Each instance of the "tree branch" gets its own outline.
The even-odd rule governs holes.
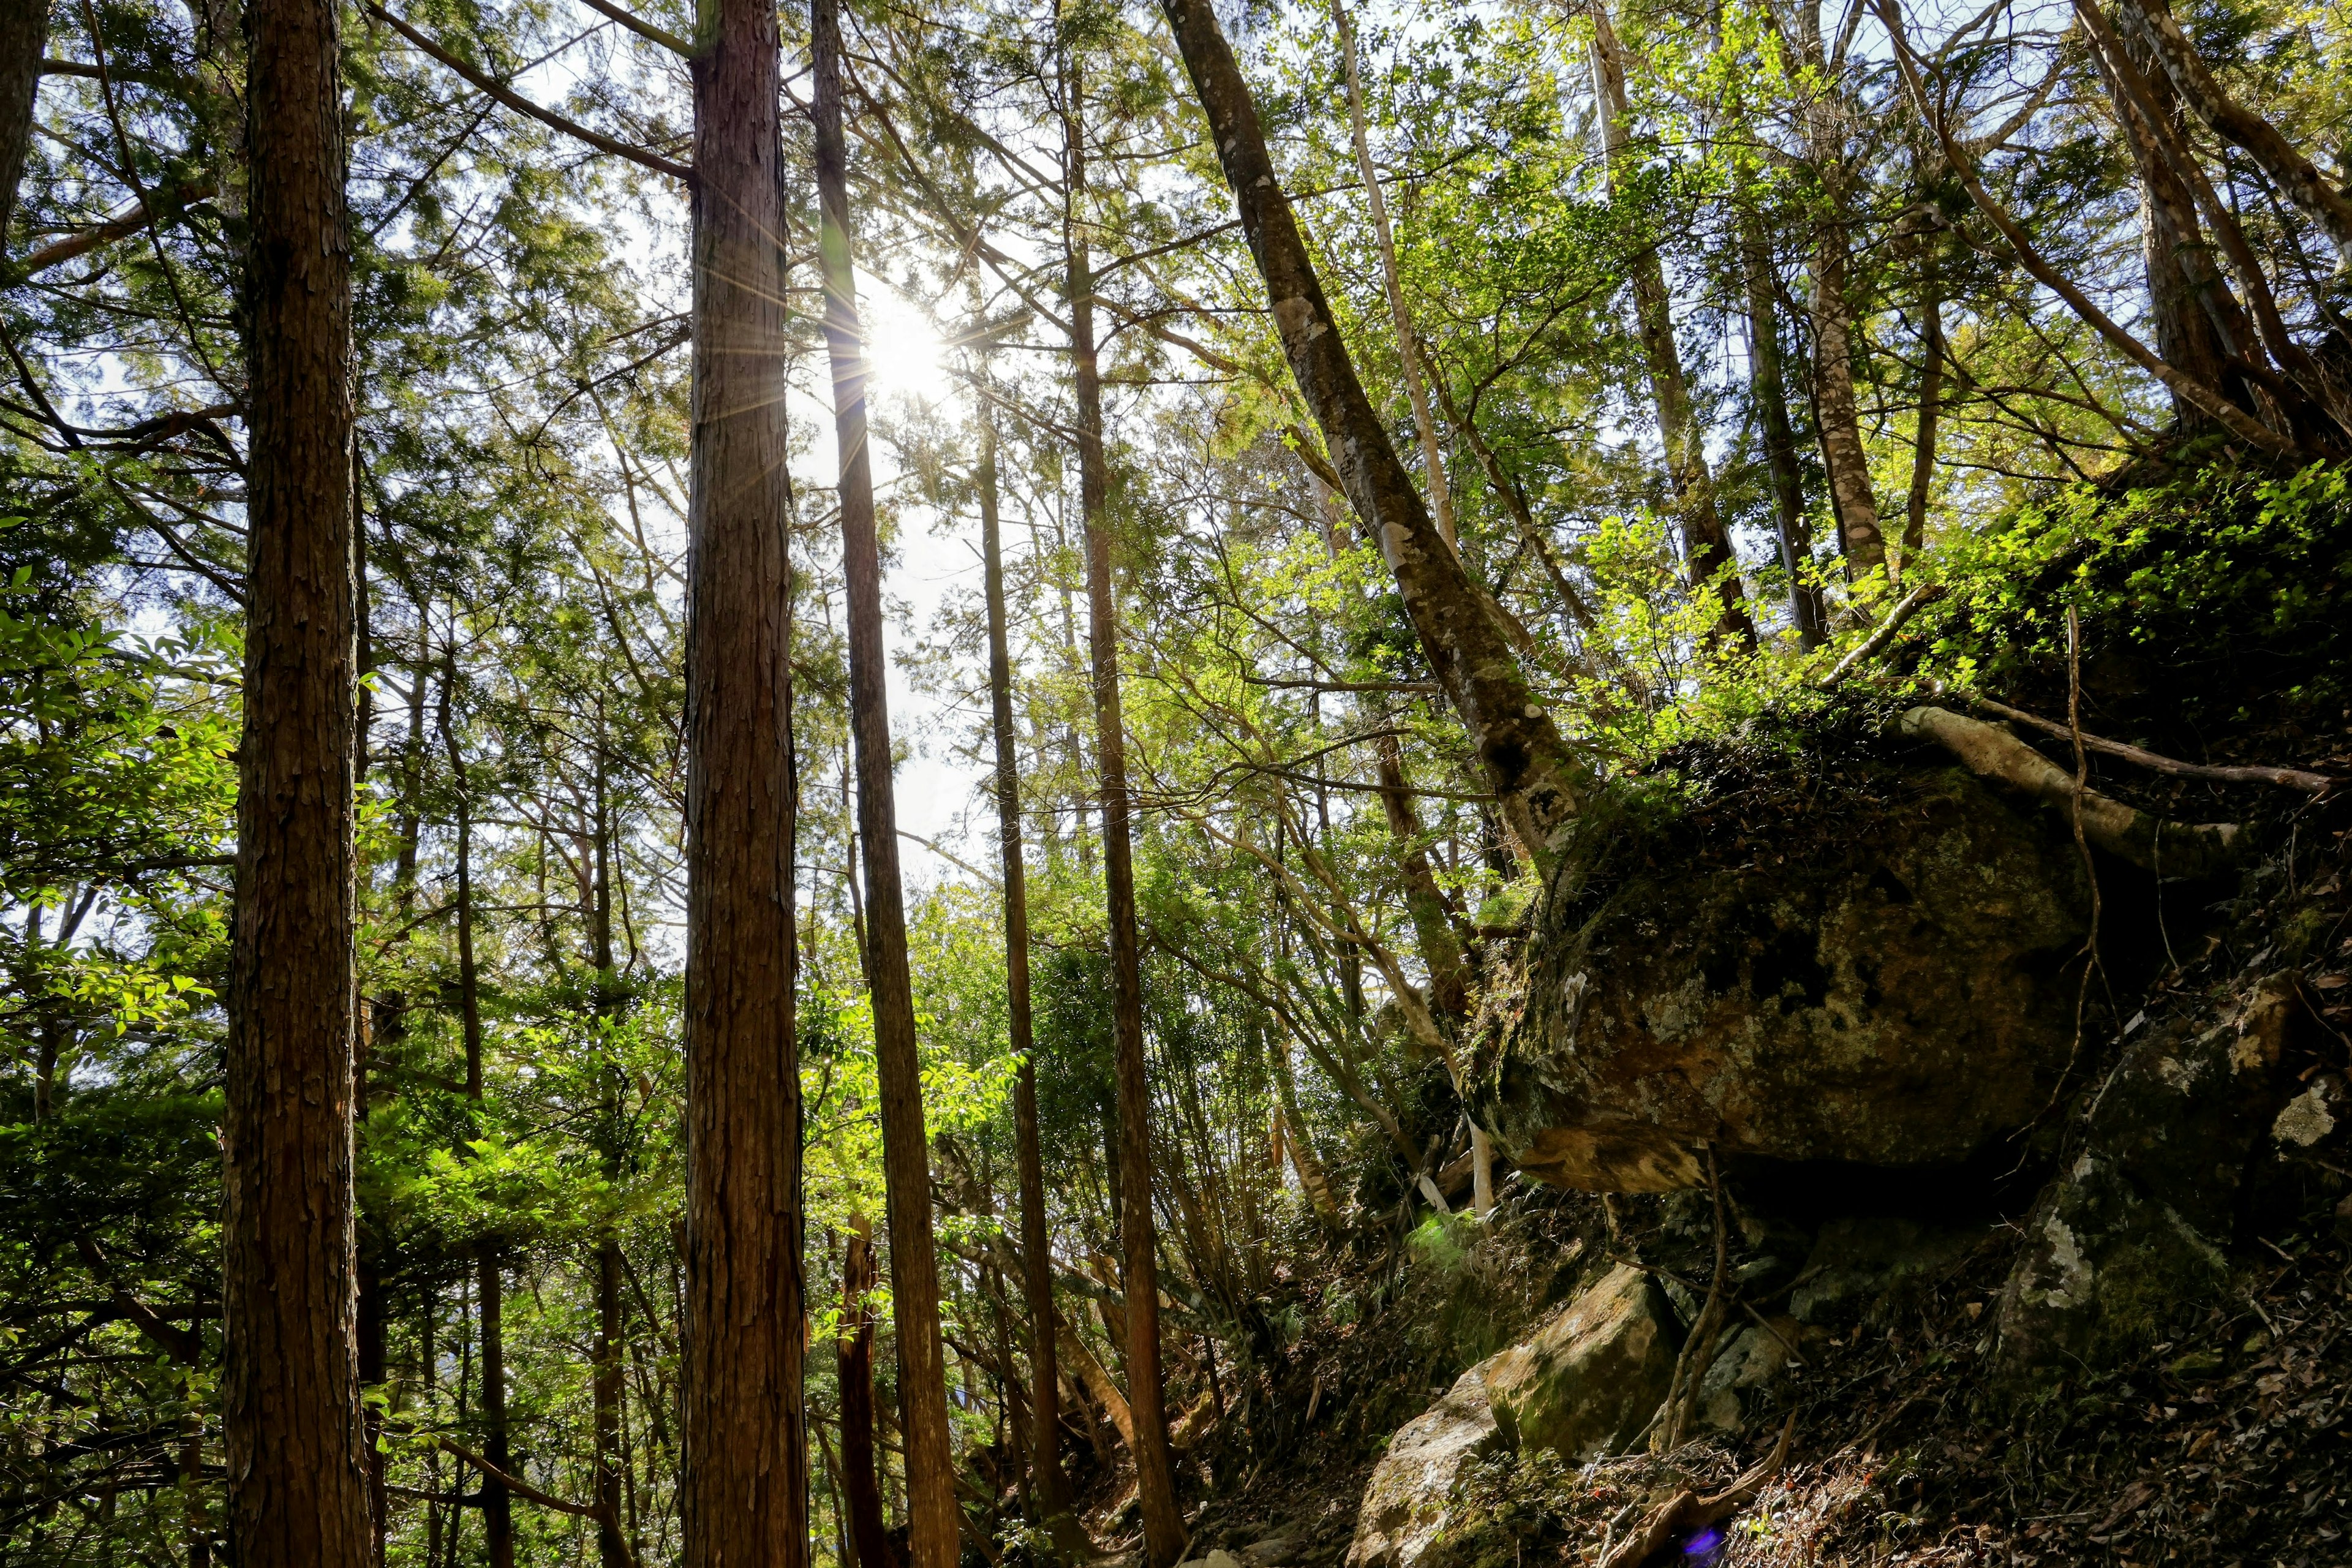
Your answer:
[[[695,177],[691,168],[647,150],[607,137],[526,99],[456,56],[372,0],[362,0],[364,12],[393,29],[413,46],[500,104],[575,139],[594,149],[628,161],[691,185]]]

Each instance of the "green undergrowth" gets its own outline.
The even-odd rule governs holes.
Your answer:
[[[2352,730],[2352,625],[2344,602],[2352,579],[2352,470],[2322,464],[2289,472],[2223,462],[2131,483],[2074,486],[1941,544],[1905,588],[1931,584],[1941,594],[1827,690],[1820,683],[1871,635],[1872,624],[1856,625],[1814,655],[1713,659],[1681,699],[1659,712],[1600,710],[1594,743],[1621,758],[1620,769],[1591,803],[1559,873],[1568,886],[1589,890],[1610,880],[1625,855],[1743,855],[1769,837],[1782,853],[1801,852],[1807,822],[1846,837],[1925,787],[1916,748],[1892,733],[1895,717],[1921,701],[1963,706],[1980,695],[2063,721],[2068,697],[2067,615],[2078,618],[2084,728],[2189,760],[2322,763]],[[1874,625],[1896,595],[1882,583],[1858,587],[1853,597]]]

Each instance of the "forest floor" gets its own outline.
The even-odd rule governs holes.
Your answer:
[[[1850,1329],[1807,1332],[1802,1364],[1751,1409],[1741,1435],[1710,1435],[1666,1458],[1642,1454],[1575,1468],[1541,1454],[1480,1460],[1456,1489],[1457,1519],[1424,1568],[1515,1568],[1598,1562],[1631,1522],[1683,1485],[1720,1485],[1762,1457],[1790,1414],[1796,1433],[1788,1464],[1719,1537],[1656,1560],[1686,1564],[2211,1564],[2215,1568],[2314,1568],[2352,1561],[2352,1170],[2307,1157],[2272,1161],[2268,1189],[2249,1208],[2225,1291],[2176,1303],[2169,1323],[2113,1365],[2083,1369],[2021,1394],[1992,1386],[1992,1326],[2036,1184],[2011,1184],[1964,1253],[1891,1290]],[[1222,1547],[1249,1568],[1328,1568],[1345,1560],[1366,1482],[1390,1433],[1432,1405],[1461,1371],[1517,1339],[1608,1261],[1629,1255],[1684,1267],[1698,1237],[1686,1205],[1533,1190],[1514,1180],[1489,1223],[1430,1220],[1299,1257],[1288,1273],[1296,1332],[1267,1409],[1232,1423],[1188,1458],[1197,1557]],[[2352,801],[2250,802],[2233,803],[2276,848],[2201,931],[2183,921],[2177,961],[2122,1009],[2201,1030],[2230,1020],[2261,977],[2294,962],[2321,1027],[2284,1070],[2304,1080],[2352,1067]],[[2266,737],[2308,763],[2352,765],[2352,733]],[[2137,792],[2180,810],[2179,791],[2148,784]]]

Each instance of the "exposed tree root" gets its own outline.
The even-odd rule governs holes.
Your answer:
[[[1784,1464],[1791,1443],[1796,1417],[1792,1411],[1770,1456],[1720,1492],[1704,1498],[1686,1489],[1654,1509],[1637,1530],[1604,1555],[1599,1568],[1636,1568],[1683,1535],[1708,1528],[1730,1517],[1748,1503]]]
[[[2086,788],[2081,791],[2081,823],[2084,835],[2094,845],[2153,873],[2199,879],[2216,874],[2236,863],[2241,830],[2237,824],[2172,824]],[[1904,736],[1936,742],[1978,775],[2060,806],[2070,806],[2077,790],[2073,776],[2004,729],[1940,708],[1923,706],[1907,710],[1896,722]]]

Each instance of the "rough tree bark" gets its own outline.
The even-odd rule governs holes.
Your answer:
[[[1720,605],[1712,636],[1754,649],[1758,637],[1716,491],[1674,331],[1669,292],[1658,248],[1650,245],[1633,257],[1631,268],[1637,328],[1648,365],[1655,412],[1675,501],[1686,571],[1693,589],[1704,593],[1712,584]],[[1591,11],[1593,37],[1592,59],[1606,167],[1612,198],[1630,150],[1632,129],[1622,49],[1604,5],[1595,4]]]
[[[1087,184],[1084,142],[1076,105],[1083,101],[1081,71],[1074,61],[1067,68],[1066,95],[1072,107],[1065,125],[1066,238],[1088,608],[1088,625],[1111,970],[1120,1181],[1119,1238],[1127,1310],[1128,1402],[1132,1420],[1131,1457],[1135,1466],[1147,1557],[1153,1568],[1170,1568],[1181,1559],[1190,1538],[1175,1499],[1173,1461],[1165,1413],[1147,1068],[1118,653],[1117,609],[1112,574],[1108,485],[1093,312],[1093,284],[1081,211]]]
[[[29,148],[48,22],[47,0],[10,0],[0,7],[0,255],[5,252],[6,233]]]
[[[1843,112],[1834,95],[1836,76],[1822,40],[1820,0],[1801,0],[1795,7],[1799,21],[1801,58],[1819,77],[1822,95],[1805,106],[1802,121],[1807,154],[1819,184],[1812,241],[1807,252],[1815,339],[1814,391],[1819,437],[1849,573],[1858,576],[1885,567],[1886,558],[1876,499],[1858,423],[1852,365],[1854,326],[1848,297],[1850,259]]]
[[[2117,72],[2136,69],[2137,64],[2109,53],[2121,41],[2101,27],[2093,32],[2091,56],[2108,90],[2112,108],[2132,155],[2140,192],[2143,266],[2158,354],[2195,380],[2231,391],[2235,401],[2245,402],[2243,386],[2232,386],[2227,362],[2252,348],[2252,334],[2235,301],[2221,285],[2198,217],[2194,195],[2162,151],[2162,129],[2147,122],[2147,106],[2137,101]],[[2175,413],[2187,426],[2210,423],[2194,402],[2174,393]],[[2140,78],[2151,89],[2163,78]]]
[[[898,1358],[911,1555],[915,1568],[955,1568],[960,1548],[929,1165],[895,811],[878,554],[867,436],[864,348],[855,294],[842,100],[839,0],[812,0],[811,44],[825,328],[831,363],[840,468],[839,493],[849,651],[851,727],[856,738],[859,836],[866,877],[866,949],[879,1085],[894,1320]]]
[[[845,1243],[843,1264],[843,1316],[836,1345],[836,1368],[840,1404],[842,1490],[846,1529],[860,1568],[898,1568],[895,1550],[887,1536],[877,1469],[873,1373],[875,1327],[870,1295],[879,1283],[867,1226],[862,1215]]]
[[[793,958],[794,947],[789,697],[786,435],[782,408],[786,309],[773,280],[782,237],[779,33],[775,8],[754,0],[712,0],[702,6],[691,75],[695,117],[691,250],[693,285],[687,715],[688,944],[684,1016],[688,1138],[685,1354],[680,1374],[685,1450],[681,1503],[686,1568],[796,1568],[807,1554],[799,1122]]]
[[[1507,637],[1454,552],[1444,544],[1367,397],[1334,321],[1292,208],[1280,188],[1250,91],[1208,0],[1160,0],[1205,115],[1269,298],[1289,366],[1316,417],[1352,507],[1371,526],[1433,669],[1477,746],[1481,763],[1516,831],[1530,849],[1542,853],[1575,816],[1589,784],[1589,772],[1535,700]]]
[[[356,1278],[353,1193],[355,557],[351,524],[351,289],[336,7],[321,0],[253,0],[247,9],[248,144],[254,149],[243,321],[249,389],[247,625],[243,672],[236,919],[226,1003],[229,1019],[224,1129],[224,1408],[231,1556],[245,1568],[363,1568],[372,1547],[355,1346]]]
[[[992,410],[982,403],[979,482],[1005,934],[1010,1041],[1020,1062],[1014,1100],[1024,1300],[1031,1331],[1032,1490],[1036,1515],[1061,1545],[1081,1545],[1059,1457],[1059,1368],[1054,1331],[1055,1310],[1038,1122],[1035,1057],[1029,973],[1029,941],[1016,734],[1013,712],[1008,627],[1001,549],[996,432]]]

